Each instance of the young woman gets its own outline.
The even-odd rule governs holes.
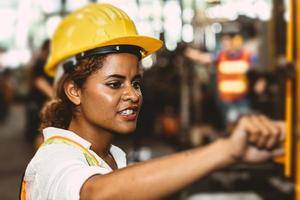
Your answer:
[[[56,77],[56,87],[57,97],[44,107],[42,127],[45,141],[39,149],[27,167],[23,182],[22,199],[29,199],[160,199],[173,193],[213,171],[242,161],[251,162],[257,162],[265,160],[275,155],[279,144],[282,139],[282,124],[270,120],[263,116],[251,116],[242,118],[233,132],[231,137],[227,139],[221,139],[203,148],[198,148],[126,167],[126,160],[125,153],[117,147],[111,144],[114,134],[129,134],[135,130],[139,111],[142,101],[142,95],[140,87],[142,77],[139,61],[146,56],[156,51],[162,46],[162,42],[153,38],[138,35],[133,23],[127,15],[121,10],[108,4],[91,4],[69,15],[62,21],[54,35],[52,42],[52,49],[46,68],[47,73]]]

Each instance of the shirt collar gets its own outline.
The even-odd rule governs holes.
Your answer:
[[[111,144],[110,152],[114,158],[118,166],[118,168],[122,168],[128,165],[127,164],[126,154],[123,150],[116,146],[112,145]]]
[[[51,137],[56,136],[62,136],[72,140],[80,144],[85,147],[85,148],[90,149],[91,145],[91,143],[79,136],[75,133],[71,131],[59,128],[53,127],[48,127],[44,129],[43,130],[44,139],[45,141]],[[117,146],[111,145],[110,150],[110,152],[114,158],[117,163],[119,169],[120,168],[124,167],[127,165],[127,161],[125,152],[118,147]]]

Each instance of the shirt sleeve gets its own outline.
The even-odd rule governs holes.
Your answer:
[[[88,165],[82,152],[78,149],[72,146],[65,144],[54,144],[47,146],[43,149],[44,153],[41,153],[45,159],[40,159],[37,169],[35,179],[33,183],[33,187],[39,187],[39,194],[44,197],[40,199],[50,199],[71,200],[76,200],[80,199],[80,191],[82,186],[88,178],[94,175],[99,174],[106,174],[110,172],[110,170],[103,167],[95,166],[90,166]],[[32,198],[34,199],[38,199],[40,198]]]

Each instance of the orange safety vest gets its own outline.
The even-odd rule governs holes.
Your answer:
[[[94,155],[89,152],[85,147],[78,143],[68,138],[61,136],[54,136],[49,138],[40,146],[43,146],[53,144],[60,144],[62,143],[70,145],[75,147],[81,150],[85,157],[89,166],[99,166],[99,162]],[[26,200],[26,182],[23,177],[19,196],[20,200]]]
[[[248,91],[248,82],[246,74],[250,67],[250,53],[242,51],[240,55],[236,58],[232,58],[224,52],[220,52],[219,59],[217,65],[217,87],[218,93],[221,99],[225,101],[230,102],[235,101],[240,99],[246,95]]]

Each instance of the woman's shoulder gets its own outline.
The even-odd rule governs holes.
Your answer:
[[[61,142],[63,143],[54,143],[42,145],[31,160],[27,167],[24,178],[28,192],[33,198],[31,199],[73,199],[74,195],[77,196],[83,183],[90,177],[96,174],[103,174],[107,171],[105,171],[99,167],[90,167],[84,155],[84,153],[74,146]],[[71,192],[61,192],[63,191],[73,191]]]
[[[35,154],[28,165],[26,170],[26,174],[35,174],[37,170],[38,171],[40,172],[45,171],[51,171],[55,168],[66,165],[79,164],[86,165],[86,161],[84,156],[82,152],[76,148],[70,145],[63,143],[58,143],[56,144],[52,144],[42,145]]]

